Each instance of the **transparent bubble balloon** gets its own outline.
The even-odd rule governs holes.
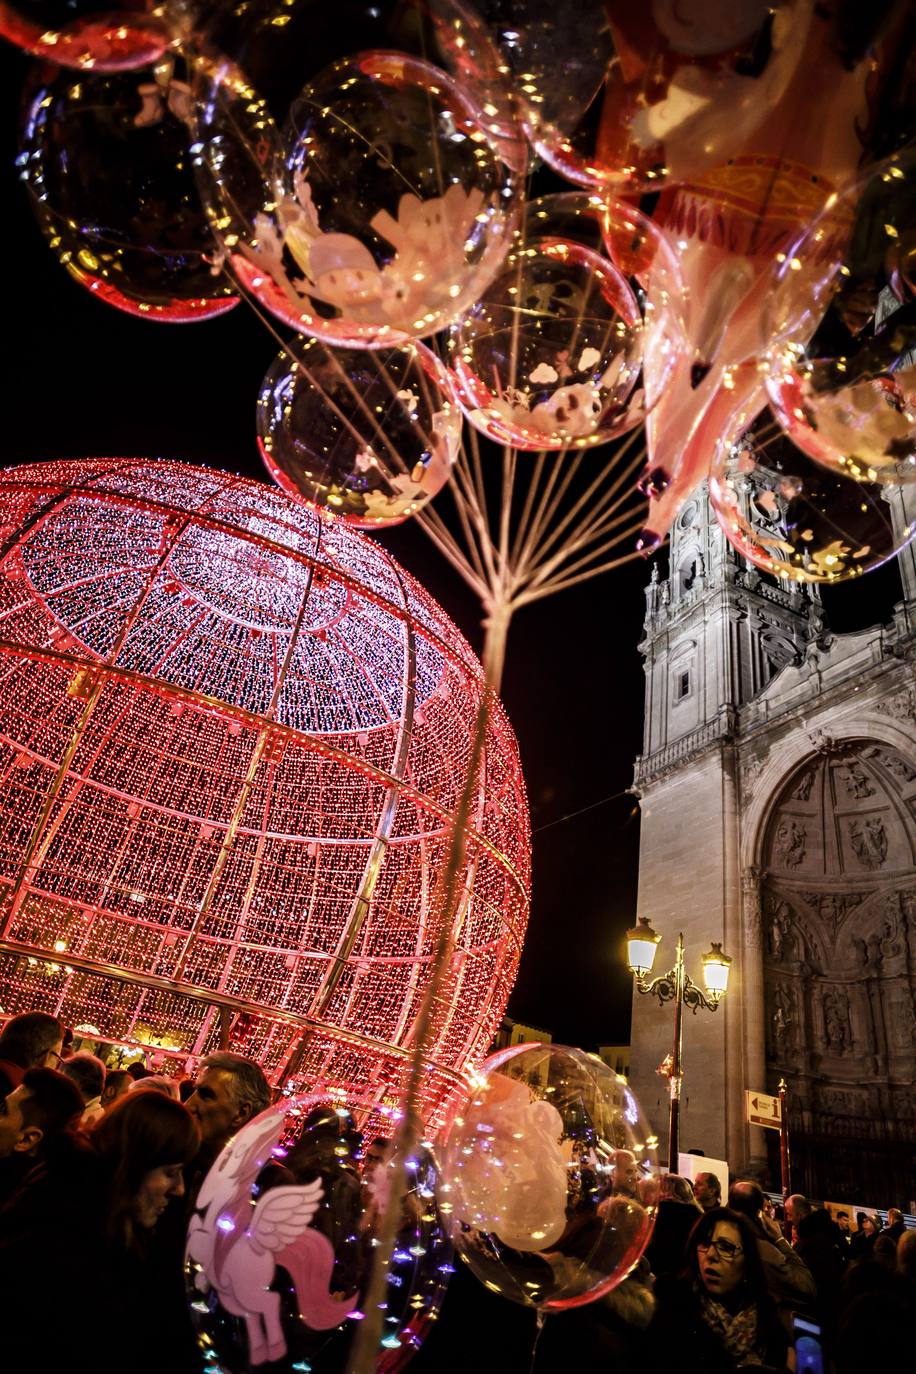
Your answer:
[[[238,303],[237,292],[222,266],[222,251],[213,236],[197,190],[190,159],[191,93],[184,66],[170,60],[135,72],[79,75],[65,71],[36,86],[27,103],[19,162],[35,213],[50,247],[71,275],[104,301],[128,313],[169,322],[186,322],[220,315]]]
[[[202,63],[198,159],[213,224],[241,283],[279,318],[302,332],[342,346],[370,347],[428,336],[456,320],[492,279],[505,256],[517,216],[519,181],[501,157],[476,108],[452,79],[426,60],[378,50],[331,66],[301,88],[279,123],[271,105],[237,69]]]
[[[487,1287],[517,1302],[546,1312],[559,1311],[595,1300],[610,1291],[637,1263],[651,1235],[657,1194],[656,1141],[629,1086],[593,1055],[559,1045],[521,1045],[499,1052],[485,1061],[456,1114],[446,1140],[440,1201],[450,1223],[456,1251]]]
[[[406,1160],[374,1137],[372,1123],[379,1115],[319,1094],[279,1102],[243,1127],[224,1149],[203,1182],[187,1232],[185,1274],[190,1313],[207,1369],[216,1374],[248,1374],[269,1364],[270,1371],[342,1374],[363,1308],[381,1219],[392,1193],[399,1197],[399,1221],[386,1289],[383,1332],[375,1370],[398,1367],[418,1348],[438,1314],[452,1265],[451,1247],[437,1208],[438,1167],[430,1144],[423,1144]]]
[[[258,400],[257,420],[258,442],[265,463],[277,482],[291,494],[365,529],[400,524],[429,502],[448,481],[461,444],[461,412],[448,396],[446,373],[433,354],[422,344],[371,350],[331,349],[316,339],[297,344],[294,357],[282,352],[266,374]]]
[[[60,66],[90,71],[120,71],[133,69],[157,60],[166,50],[171,40],[164,5],[145,0],[123,0],[119,6],[98,5],[97,0],[21,0],[16,6],[5,1],[0,4],[0,36],[34,56],[52,60]]]
[[[725,534],[736,549],[763,571],[798,582],[833,583],[857,577],[887,561],[911,540],[916,529],[907,519],[900,488],[860,481],[838,469],[829,469],[814,461],[781,434],[771,422],[763,443],[752,433],[735,442],[722,442],[709,475],[710,500]]]
[[[876,166],[837,197],[778,264],[775,288],[762,324],[769,341],[767,387],[776,417],[797,445],[818,462],[865,482],[898,484],[916,481],[916,155],[904,153]]]
[[[477,7],[512,75],[523,128],[536,152],[566,178],[584,187],[656,187],[721,162],[737,150],[780,101],[801,63],[813,7],[805,0],[757,0],[712,4],[707,0],[656,0],[650,5],[634,5],[631,0],[588,0],[568,7],[549,0],[478,0]]]
[[[593,446],[643,423],[646,411],[640,371],[647,346],[676,362],[681,335],[658,308],[649,308],[637,274],[647,274],[654,260],[664,258],[671,275],[670,299],[678,299],[676,256],[658,229],[633,208],[576,193],[533,200],[500,275],[450,333],[449,355],[455,392],[470,422],[490,439],[529,450]]]

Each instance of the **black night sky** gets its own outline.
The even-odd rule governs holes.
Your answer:
[[[555,1039],[589,1049],[628,1038],[630,981],[623,964],[623,933],[634,918],[639,821],[634,799],[624,794],[641,741],[642,675],[638,651],[647,568],[639,562],[520,611],[511,631],[503,695],[520,743],[535,832],[533,902],[528,938],[509,1014],[551,1031]],[[134,319],[96,300],[60,267],[43,239],[14,166],[21,90],[30,62],[7,46],[2,47],[2,165],[4,217],[5,464],[81,456],[154,456],[210,464],[267,480],[255,444],[255,404],[260,382],[277,351],[269,332],[245,305],[214,321],[176,326]],[[479,651],[482,641],[477,600],[419,530],[408,525],[382,535],[387,546],[431,591]]]

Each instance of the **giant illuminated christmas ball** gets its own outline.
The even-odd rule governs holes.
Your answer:
[[[41,463],[0,472],[0,1004],[7,1013],[40,1007],[111,1040],[155,1045],[177,1064],[222,1046],[258,1058],[273,1082],[339,1084],[369,1101],[395,1101],[443,919],[442,881],[452,817],[465,782],[483,684],[482,669],[462,636],[424,589],[373,540],[254,481],[201,467],[142,459]],[[426,1119],[434,1119],[461,1066],[485,1052],[506,1004],[517,968],[529,899],[529,820],[515,738],[500,705],[494,703],[473,792],[466,856],[424,1086]]]

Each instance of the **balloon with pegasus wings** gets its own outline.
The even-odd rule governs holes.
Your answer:
[[[276,1161],[285,1115],[271,1110],[252,1120],[226,1147],[204,1181],[197,1200],[197,1210],[190,1224],[186,1249],[186,1266],[200,1295],[214,1294],[225,1312],[244,1319],[252,1367],[282,1358],[287,1354],[287,1340],[281,1320],[282,1295],[272,1287],[280,1265],[290,1275],[301,1320],[313,1331],[327,1331],[341,1323],[356,1306],[358,1296],[340,1297],[330,1292],[336,1254],[330,1240],[312,1225],[323,1199],[324,1185],[320,1177],[309,1183],[271,1187],[255,1200],[252,1189],[262,1170]]]

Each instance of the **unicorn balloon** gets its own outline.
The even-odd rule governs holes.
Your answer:
[[[278,1266],[282,1266],[292,1278],[299,1314],[306,1326],[317,1332],[335,1327],[356,1307],[357,1295],[343,1299],[331,1297],[329,1289],[336,1256],[331,1242],[311,1225],[323,1199],[324,1186],[320,1178],[305,1184],[270,1188],[255,1200],[252,1191],[260,1173],[275,1157],[284,1122],[284,1113],[271,1110],[255,1118],[227,1145],[207,1175],[197,1200],[197,1212],[190,1224],[186,1249],[186,1265],[200,1293],[214,1292],[223,1310],[245,1321],[251,1366],[283,1358],[288,1350],[281,1319],[281,1294],[271,1288]]]

